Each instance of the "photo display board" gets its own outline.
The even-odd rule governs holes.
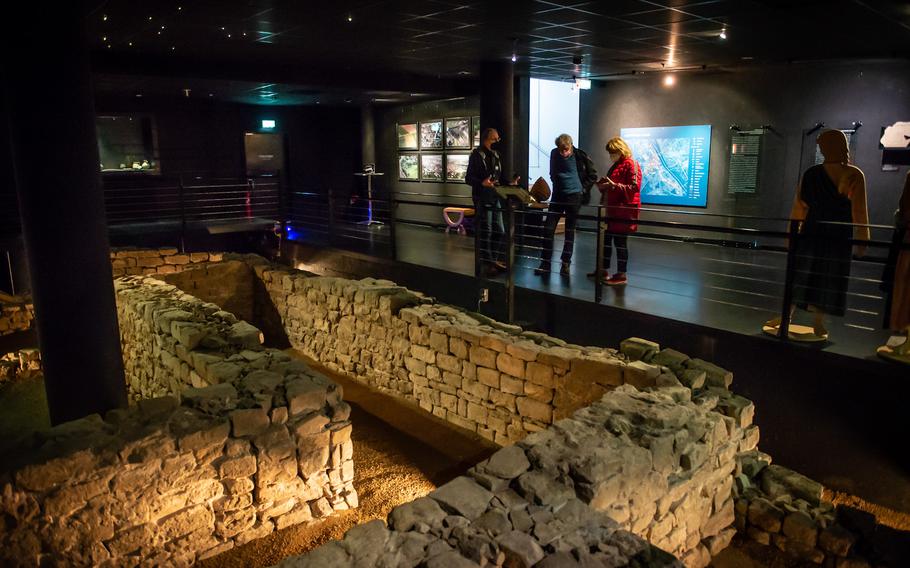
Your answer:
[[[730,157],[728,176],[728,192],[732,194],[749,194],[756,193],[759,181],[760,161],[762,144],[765,132],[763,128],[734,131],[731,138]]]
[[[642,204],[652,204],[703,207],[707,206],[711,134],[711,125],[629,128],[621,128],[621,136],[631,147],[634,159],[641,165],[643,176],[641,191]]]

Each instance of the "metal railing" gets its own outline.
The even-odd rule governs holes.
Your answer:
[[[578,283],[579,272],[605,275],[604,256],[605,241],[616,240],[609,226],[626,219],[608,216],[603,205],[580,206],[574,253],[569,263],[570,280],[552,283],[560,261],[555,249],[553,273],[542,271],[540,284],[529,280],[550,242],[546,225],[547,210],[523,206],[512,200],[498,200],[495,211],[474,211],[472,237],[455,233],[433,238],[416,230],[444,227],[442,210],[448,207],[475,209],[469,197],[407,191],[373,200],[373,219],[381,225],[367,224],[364,198],[337,197],[331,192],[290,193],[288,219],[288,239],[352,249],[393,259],[421,262],[419,256],[436,266],[473,274],[478,287],[502,286],[505,296],[506,317],[512,322],[522,310],[516,299],[516,287],[544,288],[599,303],[606,301],[645,311],[650,298],[665,307],[652,313],[695,322],[707,312],[717,321],[754,332],[767,320],[781,320],[774,330],[782,341],[790,340],[792,305],[807,299],[800,291],[813,282],[821,296],[837,293],[846,298],[846,313],[833,315],[839,325],[881,339],[887,296],[881,274],[888,257],[907,247],[889,226],[867,225],[873,237],[865,241],[846,237],[841,246],[867,249],[865,254],[827,258],[803,249],[808,238],[797,223],[785,218],[727,215],[643,207],[639,209],[638,230],[627,235],[630,264],[627,286],[611,286],[600,277]],[[496,223],[491,242],[478,229],[478,217],[485,212],[501,217],[501,227]],[[803,258],[814,256],[821,264],[846,263],[843,275],[831,277],[826,268]],[[426,249],[422,255],[407,252],[415,247]]]

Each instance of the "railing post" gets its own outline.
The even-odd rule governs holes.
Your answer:
[[[507,239],[507,254],[506,258],[507,274],[507,287],[506,291],[507,295],[507,322],[511,324],[514,320],[514,288],[515,290],[514,277],[515,243],[515,201],[511,198],[506,199]]]
[[[181,226],[180,235],[180,248],[182,254],[186,252],[185,240],[186,238],[186,215],[185,192],[182,174],[178,176],[178,192],[180,211]]]
[[[480,278],[482,273],[481,234],[484,221],[480,216],[486,214],[483,203],[478,201],[474,204],[475,208],[475,215],[473,228],[474,232],[474,273],[475,279]]]
[[[395,201],[393,192],[390,187],[387,193],[388,220],[390,249],[390,255],[392,260],[397,260],[397,247],[395,221]]]
[[[797,241],[799,237],[799,226],[800,222],[797,220],[791,220],[789,230],[788,248],[786,265],[785,284],[778,337],[783,341],[787,341],[789,337],[789,328],[791,321],[791,308],[793,301],[793,285],[795,278],[795,267],[796,261]]]
[[[603,272],[604,268],[603,263],[604,233],[604,221],[603,223],[604,209],[602,206],[597,206],[596,237],[595,258],[595,303],[601,303],[603,295]]]

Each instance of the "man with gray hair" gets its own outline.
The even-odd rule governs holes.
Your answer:
[[[597,177],[597,173],[592,162],[586,153],[574,147],[572,137],[567,134],[561,134],[555,141],[555,146],[550,155],[550,176],[552,183],[553,193],[546,217],[540,267],[535,269],[535,275],[548,274],[551,270],[551,262],[554,234],[561,215],[565,215],[565,240],[562,252],[560,274],[569,276],[574,244],[575,230],[579,211],[585,192],[589,192]]]

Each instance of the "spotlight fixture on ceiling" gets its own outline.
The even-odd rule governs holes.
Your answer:
[[[346,18],[347,22],[351,22],[353,21],[353,17],[351,13],[349,13]]]
[[[726,27],[723,27],[719,35],[719,38],[722,40],[726,40],[727,38],[727,34]]]
[[[517,48],[518,38],[513,38],[512,41],[512,53],[511,58],[510,58],[513,63],[517,62],[518,58],[517,53]]]
[[[511,58],[512,63],[517,62],[517,55],[516,53],[512,53]]]
[[[674,85],[675,83],[675,76],[671,74],[666,74],[663,80],[663,82],[664,86],[669,87]]]

